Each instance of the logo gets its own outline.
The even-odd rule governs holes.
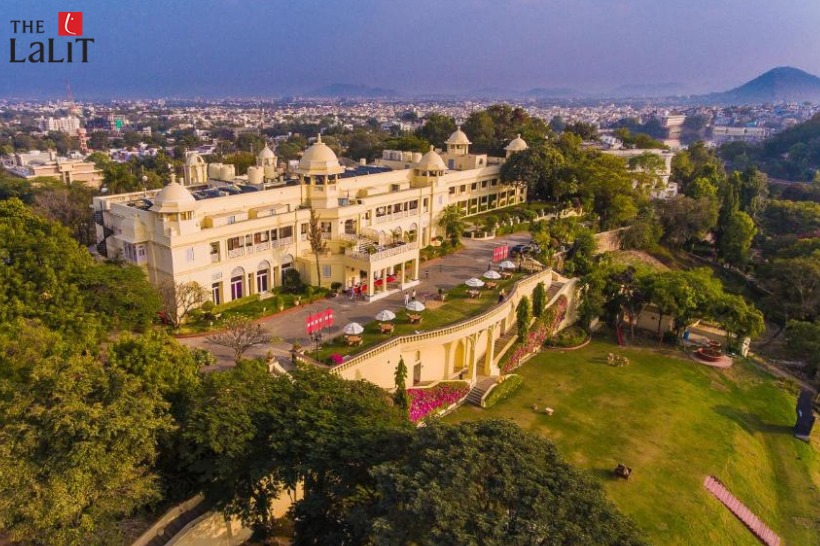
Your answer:
[[[45,20],[19,19],[13,19],[9,21],[12,30],[9,42],[9,63],[16,63],[85,63],[89,62],[89,49],[96,39],[83,37],[83,12],[58,12],[56,33],[58,37],[54,37],[53,30],[46,27]]]
[[[82,36],[82,30],[83,12],[58,12],[58,36]]]

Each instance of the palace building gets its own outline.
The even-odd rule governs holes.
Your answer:
[[[95,197],[93,203],[100,252],[144,267],[151,282],[197,283],[208,289],[216,305],[267,291],[281,284],[284,271],[296,268],[305,283],[326,286],[338,281],[345,287],[358,286],[371,301],[418,283],[420,251],[443,234],[437,223],[441,211],[449,205],[457,205],[467,217],[525,202],[526,188],[501,182],[499,168],[505,159],[469,153],[470,139],[458,128],[446,142],[446,151],[429,150],[426,154],[387,151],[373,164],[344,169],[333,151],[319,138],[302,155],[294,178],[281,177],[274,152],[265,146],[246,176],[236,177],[232,165],[207,164],[197,153],[187,154],[182,185],[174,179],[161,190]],[[327,249],[317,257],[313,252],[308,238],[311,209],[315,210]],[[520,136],[507,147],[507,155],[527,148]]]

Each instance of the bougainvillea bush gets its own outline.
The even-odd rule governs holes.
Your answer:
[[[507,374],[519,367],[526,356],[536,351],[543,345],[550,333],[549,326],[542,321],[538,321],[533,326],[528,333],[524,341],[516,343],[512,350],[512,352],[506,360],[501,364],[501,370],[503,374]]]
[[[407,389],[410,399],[410,404],[409,415],[412,422],[418,422],[439,410],[447,407],[457,402],[467,395],[470,388],[468,382],[458,381],[453,382],[441,382],[429,388],[413,388]]]

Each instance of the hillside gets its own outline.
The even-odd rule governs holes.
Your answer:
[[[781,101],[794,102],[808,101],[820,102],[820,78],[796,68],[792,67],[777,67],[740,86],[725,92],[712,94],[701,97],[708,102],[741,104],[775,102]]]

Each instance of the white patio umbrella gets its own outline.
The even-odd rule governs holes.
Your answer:
[[[352,322],[344,326],[343,330],[342,330],[344,334],[352,335],[356,335],[360,334],[364,332],[363,326],[356,322]]]
[[[504,260],[498,264],[500,268],[505,269],[514,269],[517,267],[516,266],[512,261],[508,260]]]
[[[395,313],[389,310],[383,310],[375,315],[376,320],[384,322],[394,320],[396,317]]]
[[[487,270],[482,276],[487,279],[496,280],[501,278],[501,274],[494,270]]]
[[[412,311],[417,312],[424,311],[426,308],[424,304],[417,300],[410,301],[405,307],[408,311]]]
[[[484,282],[479,279],[474,277],[469,279],[465,282],[466,285],[472,288],[479,288],[483,286],[484,286]]]

